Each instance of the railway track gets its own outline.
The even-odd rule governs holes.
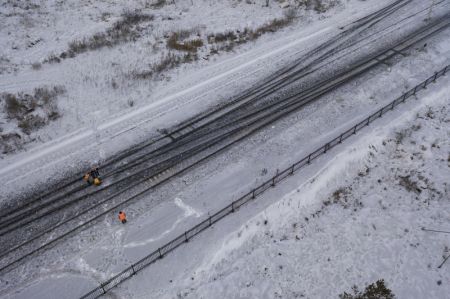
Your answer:
[[[252,89],[232,101],[227,102],[227,104],[206,113],[184,122],[171,130],[168,134],[169,138],[165,136],[151,140],[151,141],[135,147],[131,150],[118,155],[102,163],[102,168],[105,172],[105,168],[125,159],[130,160],[130,156],[141,151],[146,148],[153,145],[170,141],[170,138],[182,136],[187,135],[186,133],[197,130],[195,129],[201,122],[206,123],[215,117],[221,112],[225,112],[225,109],[237,104],[250,96],[255,96],[258,91],[260,92],[262,88],[267,91],[270,84],[274,85],[273,81],[284,75],[298,65],[298,64],[284,68],[264,81],[255,88]],[[6,217],[31,206],[37,204],[55,193],[61,193],[65,196],[71,193],[74,193],[86,188],[85,184],[80,184],[79,175],[74,178],[68,180],[70,182],[57,184],[60,187],[54,188],[50,191],[40,195],[32,201],[29,201],[25,204],[15,208],[0,216],[1,217]],[[336,41],[343,36],[363,25],[367,22],[369,22],[383,14],[392,12],[392,10],[396,9],[411,1],[398,0],[379,11],[362,18],[352,23],[350,28],[347,29],[339,35],[305,54],[304,57],[313,55],[322,49]],[[117,170],[110,172],[107,169],[106,176],[114,174]],[[325,59],[325,54],[320,57]]]
[[[267,96],[270,92],[274,92],[273,86],[279,84],[279,78],[275,83],[270,83],[271,80],[276,79],[299,65],[297,64],[288,68],[278,72],[276,76],[264,82],[259,86],[259,91],[263,90],[266,94],[255,94],[255,89],[228,103],[227,105],[209,112],[207,114],[192,120],[172,130],[168,134],[172,139],[185,137],[199,129],[204,125],[209,123],[213,119],[225,113],[229,114],[230,110],[226,111],[225,108],[237,108],[233,105],[239,104],[252,95],[255,100],[255,96]],[[26,216],[30,214],[28,211],[23,212],[25,210],[30,210],[30,206],[33,207],[38,205],[42,206],[52,201],[57,201],[62,196],[66,196],[80,191],[86,188],[85,184],[81,184],[78,176],[68,183],[57,189],[39,196],[38,198],[26,204],[9,211],[0,217],[9,223],[9,218],[20,216]],[[105,173],[104,177],[108,177],[126,169],[122,167],[110,171],[108,167],[119,161],[123,161],[126,157],[126,163],[133,162],[132,155],[152,145],[158,147],[170,141],[168,137],[162,137],[120,155],[103,164],[102,168]],[[363,18],[353,23],[353,27],[349,28],[336,37],[307,53],[303,57],[312,56],[320,50],[330,45],[349,33],[351,33],[360,26],[366,24],[360,22],[368,22],[384,13],[390,12],[400,4],[404,5],[405,1],[397,1],[378,12]],[[327,53],[318,57],[313,63],[309,63],[309,67],[315,62],[319,61],[328,57],[331,53]],[[58,193],[62,195],[49,201],[52,195]],[[308,65],[302,69],[306,70]],[[45,199],[46,203],[41,203]],[[16,212],[22,212],[20,215]],[[144,151],[144,155],[148,154]]]
[[[97,189],[88,188],[83,184],[74,180],[62,187],[37,198],[1,217],[0,233],[2,253],[0,257],[0,272],[10,269],[21,261],[73,233],[93,223],[108,213],[146,193],[147,191],[220,152],[253,133],[296,110],[371,68],[395,56],[424,39],[448,27],[450,22],[448,15],[410,34],[397,42],[394,47],[379,50],[352,63],[349,68],[338,73],[330,75],[286,97],[274,99],[269,96],[307,76],[321,71],[330,57],[350,55],[346,51],[366,40],[370,44],[384,37],[383,34],[372,34],[370,38],[358,36],[411,1],[397,1],[388,7],[361,20],[335,38],[328,41],[304,55],[305,61],[285,69],[262,85],[233,100],[230,104],[197,117],[169,131],[166,137],[162,137],[145,144],[131,151],[125,152],[111,160],[105,165],[105,185]],[[82,215],[76,211],[85,211]]]

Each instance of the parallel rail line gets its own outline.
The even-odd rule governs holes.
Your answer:
[[[79,185],[75,188],[41,204],[35,208],[32,207],[33,203],[28,203],[8,212],[0,217],[1,221],[0,225],[3,229],[3,233],[0,229],[0,236],[7,232],[6,228],[12,223],[12,219],[22,218],[34,214],[37,209],[40,209],[59,201],[63,198],[86,189],[85,183],[80,185],[79,179],[75,180]],[[153,157],[148,154],[154,154],[154,151],[149,153],[145,153],[130,161],[131,162],[116,169],[112,172],[107,172],[104,177],[107,178],[119,172],[122,172],[142,162],[141,158],[145,156],[148,161],[148,156]],[[175,139],[177,140],[192,136],[193,133],[197,132],[209,124],[211,122],[194,127],[191,122],[188,127],[193,129],[187,134],[185,134]],[[173,135],[186,128],[180,128],[168,133],[173,139]],[[37,204],[45,198],[45,196],[49,196],[48,192],[33,202]],[[83,197],[85,198],[89,196],[104,189],[105,188],[99,188],[86,195]],[[219,116],[222,117],[229,115],[240,107],[235,108],[228,112]],[[320,68],[315,68],[315,69],[302,76],[303,77],[319,69]],[[323,54],[322,56],[315,60],[316,61],[326,58]],[[163,139],[162,137],[153,142],[153,144]],[[259,94],[262,96],[266,96],[269,94]],[[113,182],[116,184],[120,182],[120,180]],[[108,162],[105,166],[109,166]],[[167,148],[167,145],[162,148]],[[111,186],[107,185],[106,188]],[[304,71],[307,68],[303,68]],[[297,80],[300,78],[294,78]],[[246,105],[249,105],[247,101]],[[218,120],[217,116],[215,120]]]
[[[325,80],[310,88],[276,102],[271,101],[253,106],[254,102],[242,105],[245,109],[238,114],[236,107],[208,121],[197,126],[193,125],[200,120],[194,119],[190,125],[192,129],[175,138],[170,143],[162,138],[154,142],[164,141],[161,146],[131,160],[131,164],[119,166],[117,172],[122,172],[145,163],[151,160],[152,164],[136,171],[129,176],[117,180],[112,184],[91,193],[83,194],[77,198],[60,201],[67,193],[58,196],[37,207],[27,206],[28,210],[22,211],[17,210],[1,222],[0,236],[7,235],[15,230],[22,228],[46,216],[71,206],[95,195],[99,195],[101,191],[109,192],[108,188],[114,189],[111,194],[90,205],[84,220],[78,213],[63,219],[51,227],[34,235],[26,241],[11,247],[0,255],[2,261],[0,272],[7,270],[26,258],[52,245],[75,232],[86,227],[117,208],[144,194],[149,190],[161,184],[220,152],[271,123],[287,115],[333,89],[341,85],[371,68],[379,65],[380,60],[384,61],[393,57],[420,41],[446,28],[450,25],[449,17],[437,21],[405,38],[393,48],[381,51],[357,63],[349,70],[343,71],[333,78]],[[129,192],[133,195],[123,199],[117,198],[125,192]],[[44,239],[37,247],[33,247],[33,243]],[[180,132],[186,128],[177,128],[172,133]],[[16,259],[16,255],[19,250],[23,251],[20,257]],[[124,183],[124,187],[119,189],[120,183]],[[51,207],[47,210],[42,210],[43,207]],[[24,216],[34,216],[28,219]],[[210,129],[206,124],[212,125]]]
[[[366,118],[340,134],[303,158],[280,172],[279,171],[271,178],[238,199],[234,200],[228,205],[185,232],[122,271],[111,278],[103,282],[97,287],[81,297],[81,299],[93,299],[98,298],[123,282],[129,279],[145,268],[166,256],[166,255],[187,242],[228,215],[233,213],[247,203],[255,199],[260,195],[280,182],[291,176],[297,171],[308,165],[313,161],[361,130],[377,119],[381,117],[394,108],[404,102],[419,91],[426,88],[430,84],[436,82],[437,79],[445,75],[450,69],[450,64],[445,67],[388,104],[371,114]]]
[[[257,92],[263,90],[267,91],[269,83],[297,67],[299,63],[298,63],[283,69],[260,84],[260,88],[257,87],[233,100],[228,102],[220,107],[182,123],[171,131],[166,133],[172,139],[177,139],[172,136],[184,137],[196,131],[203,126],[197,126],[199,122],[203,121],[207,118],[217,117],[217,114],[223,112],[225,108],[240,103],[250,96],[255,96]],[[80,184],[79,176],[75,177],[67,183],[61,184],[55,184],[60,186],[48,192],[45,192],[35,199],[6,212],[2,215],[0,215],[0,219],[7,219],[17,213],[22,211],[30,206],[36,204],[55,193],[76,184],[76,187],[61,195],[66,196],[80,191],[86,188],[86,184]],[[310,56],[337,41],[346,34],[369,22],[383,14],[399,8],[411,1],[398,0],[382,9],[368,16],[362,18],[352,23],[354,26],[341,33],[336,37],[324,43],[320,46],[305,54],[304,57]],[[148,142],[137,146],[101,164],[103,169],[132,155],[150,146],[162,141],[167,141],[167,137],[163,136],[152,140]],[[113,170],[115,171],[105,173],[104,177],[107,178],[121,170]],[[325,59],[328,55],[323,55],[315,60]],[[51,200],[54,201],[59,200],[61,197]],[[18,216],[25,216],[28,214],[15,215]],[[309,67],[307,66],[302,69],[305,70]],[[268,94],[258,94],[261,96]],[[422,10],[416,13],[424,12]],[[11,221],[3,221],[7,223]]]

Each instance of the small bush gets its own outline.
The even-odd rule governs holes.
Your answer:
[[[31,115],[27,115],[19,122],[18,127],[21,128],[24,133],[29,135],[33,131],[35,131],[41,128],[47,124],[47,120],[41,116],[37,115],[29,114]]]
[[[198,60],[197,54],[193,53],[187,53],[184,55],[179,56],[169,52],[168,54],[161,57],[160,61],[155,63],[150,66],[150,70],[140,71],[136,71],[131,74],[134,79],[149,79],[166,71],[176,67],[180,65],[180,64],[192,62]]]
[[[291,18],[285,18],[281,19],[274,19],[268,23],[260,27],[255,30],[254,34],[258,37],[263,34],[270,32],[275,32],[280,29],[288,25],[292,22]]]
[[[181,63],[181,61],[180,57],[173,55],[175,54],[170,53],[165,56],[162,57],[160,61],[152,65],[151,70],[152,68],[152,73],[158,74],[164,71],[177,66]]]
[[[164,71],[168,70],[177,66],[183,63],[186,63],[194,61],[198,59],[198,55],[189,53],[182,56],[177,56],[171,53],[169,53],[169,54],[163,57],[162,58],[159,62],[152,65],[152,69],[154,74],[158,74]]]
[[[219,50],[224,51],[231,51],[236,45],[245,43],[249,41],[255,40],[264,34],[271,32],[275,32],[291,24],[295,18],[296,14],[295,10],[287,10],[285,14],[284,18],[279,19],[275,19],[259,27],[254,30],[249,28],[245,28],[244,30],[229,31],[222,33],[208,34],[207,39],[210,44],[215,44],[217,45],[211,48],[210,54],[217,54]]]
[[[55,62],[60,62],[60,59],[72,58],[78,54],[93,50],[96,50],[105,47],[111,47],[118,44],[136,39],[139,35],[137,28],[134,27],[140,23],[153,20],[154,16],[134,11],[136,12],[125,12],[122,16],[120,20],[116,22],[104,32],[97,33],[90,37],[84,38],[80,40],[75,40],[69,43],[67,51],[61,53],[59,57],[54,56],[47,59],[46,61],[50,63]]]
[[[15,133],[10,133],[6,134],[0,134],[0,149],[2,154],[7,154],[17,151],[15,150],[20,150],[22,147],[22,138],[19,134]]]
[[[4,108],[9,118],[17,120],[19,129],[20,127],[24,133],[28,134],[40,128],[49,122],[56,119],[60,116],[57,106],[56,101],[57,96],[65,92],[64,88],[57,86],[52,88],[46,87],[35,88],[34,94],[17,93],[17,94],[4,93],[0,95],[0,99],[4,101]]]
[[[390,289],[387,288],[383,279],[371,284],[366,287],[364,291],[359,291],[356,285],[352,287],[353,294],[345,292],[339,295],[339,299],[395,299],[395,296]]]
[[[223,33],[209,34],[207,37],[209,43],[218,43],[227,41],[236,40],[237,38],[237,36],[235,32],[231,31],[228,31]]]
[[[324,201],[323,202],[324,206],[328,206],[332,204],[338,204],[345,208],[348,208],[352,206],[356,208],[362,205],[358,200],[351,201],[349,196],[351,193],[351,187],[341,187],[333,192],[331,196],[331,197]]]
[[[398,145],[403,143],[403,141],[407,135],[408,132],[405,130],[401,130],[403,131],[395,132],[395,136],[396,144],[398,144]]]
[[[408,192],[414,192],[418,194],[422,192],[422,191],[419,187],[417,182],[412,180],[410,175],[406,175],[408,176],[398,176],[399,180],[399,185],[403,186]]]
[[[148,79],[152,78],[153,74],[154,73],[150,70],[146,70],[144,71],[134,71],[131,76],[135,79]]]
[[[25,113],[27,112],[28,108],[25,104],[20,101],[19,100],[16,95],[7,93],[8,94],[3,94],[2,97],[5,103],[5,110],[7,114],[10,119],[18,118],[22,118]]]
[[[56,63],[60,63],[61,61],[61,59],[57,56],[53,54],[48,57],[48,58],[44,60],[44,63],[49,63],[51,64]]]
[[[166,1],[167,0],[156,0],[156,2],[152,3],[150,6],[150,7],[158,9],[161,8],[167,4]]]
[[[181,41],[186,38],[184,34],[186,33],[182,31],[180,32],[176,32],[171,34],[167,41],[167,48],[176,50],[180,51],[191,52],[197,52],[198,48],[202,47],[204,42],[200,39],[196,39],[185,41]]]
[[[211,54],[213,55],[218,54],[219,50],[217,47],[211,47],[210,51],[210,55]]]
[[[37,70],[41,69],[42,65],[41,63],[37,62],[32,64],[32,68],[33,70]]]

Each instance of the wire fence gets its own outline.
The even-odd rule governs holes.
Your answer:
[[[258,196],[293,174],[297,171],[345,140],[368,125],[375,120],[381,117],[386,113],[416,94],[419,91],[426,88],[429,84],[434,82],[450,70],[450,64],[444,68],[391,102],[352,127],[303,158],[282,171],[278,171],[273,177],[209,217],[145,257],[133,264],[129,267],[101,284],[98,287],[81,297],[81,299],[94,299],[99,297],[148,266],[188,241],[198,234],[245,204]]]

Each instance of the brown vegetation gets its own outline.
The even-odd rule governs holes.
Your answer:
[[[7,93],[0,94],[0,98],[4,104],[4,109],[9,119],[13,120],[17,120],[19,128],[21,128],[24,133],[28,134],[40,128],[49,122],[58,118],[59,114],[56,102],[57,95],[64,93],[64,89],[58,86],[51,88],[46,87],[36,88],[33,95],[22,93],[15,94]]]
[[[53,55],[49,56],[43,63],[59,63],[63,59],[75,57],[78,54],[93,50],[97,50],[104,47],[111,47],[116,45],[122,43],[134,40],[139,37],[139,29],[137,26],[139,23],[151,21],[154,17],[152,15],[144,14],[136,11],[134,12],[125,12],[122,16],[120,20],[116,22],[104,32],[97,33],[92,36],[77,40],[71,42],[67,51],[62,52],[59,56]]]

